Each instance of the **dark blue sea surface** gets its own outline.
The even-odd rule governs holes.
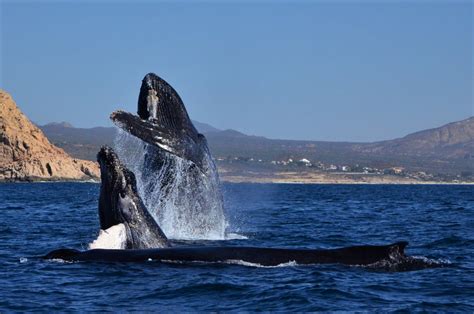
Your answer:
[[[244,236],[248,239],[200,242],[194,245],[210,244],[302,248],[330,248],[362,244],[386,244],[401,240],[410,241],[407,254],[426,257],[442,266],[409,272],[393,272],[372,268],[336,265],[262,267],[222,264],[170,264],[154,262],[140,263],[68,263],[42,260],[36,257],[62,247],[84,249],[99,233],[97,208],[99,185],[86,183],[37,183],[33,184],[0,184],[0,311],[152,311],[156,310],[199,311],[386,311],[398,310],[419,311],[474,311],[474,186],[442,185],[438,186],[348,185],[223,184],[224,195],[231,232]]]

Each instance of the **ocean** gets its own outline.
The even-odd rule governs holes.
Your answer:
[[[362,244],[386,244],[402,240],[409,241],[406,254],[422,257],[435,263],[438,267],[406,272],[396,272],[363,266],[321,265],[304,266],[292,264],[275,267],[259,267],[255,265],[186,263],[101,263],[46,261],[39,257],[53,250],[64,247],[83,249],[97,237],[99,226],[97,206],[100,185],[91,183],[23,183],[19,184],[0,184],[0,305],[0,312],[61,311],[270,311],[419,311],[474,312],[474,186],[460,185],[315,185],[283,184],[223,184],[223,188],[229,236],[227,240],[209,241],[175,241],[175,245],[232,245],[301,248],[332,248]]]

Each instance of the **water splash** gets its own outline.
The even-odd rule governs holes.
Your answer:
[[[215,262],[193,261],[166,260],[162,260],[159,262],[170,264],[185,264],[208,265],[219,264],[236,265],[260,268],[270,268],[291,267],[300,266],[299,264],[294,261],[291,261],[272,266],[266,265],[262,265],[258,263],[254,263],[241,260],[234,260],[230,259],[230,260],[219,261]]]
[[[235,233],[227,233],[225,239],[226,240],[246,240],[249,238],[246,236],[241,234]]]
[[[154,147],[123,131],[119,130],[114,141],[114,148],[120,159],[136,176],[138,192],[145,205],[168,238],[187,240],[199,239],[218,240],[225,239],[225,232],[227,225],[223,208],[223,202],[217,170],[210,154],[208,153],[204,162],[209,170],[205,175],[193,163]]]
[[[372,264],[368,265],[357,265],[359,266],[376,270],[396,272],[421,270],[426,269],[433,268],[448,267],[452,265],[451,261],[447,259],[432,259],[427,257],[421,256],[405,256],[395,259],[390,259],[382,260]]]

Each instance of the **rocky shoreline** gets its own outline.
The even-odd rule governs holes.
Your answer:
[[[77,159],[70,156],[62,149],[55,146],[48,140],[41,130],[30,121],[20,110],[12,98],[7,92],[0,90],[0,181],[54,181],[71,180],[75,181],[97,179],[99,178],[99,168],[97,163],[92,161]]]
[[[0,179],[0,184],[15,183],[20,183],[18,184],[25,183],[95,183],[99,184],[100,182],[99,178],[95,179],[91,178],[92,179],[77,179],[61,178],[57,177],[49,178],[29,177],[31,178],[11,179]]]

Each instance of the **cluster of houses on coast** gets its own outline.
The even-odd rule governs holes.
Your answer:
[[[249,157],[233,156],[228,156],[226,157],[217,157],[216,159],[218,163],[225,164],[233,164],[261,166],[291,170],[312,171],[319,171],[331,173],[349,174],[356,175],[392,175],[421,180],[430,180],[435,179],[435,175],[420,171],[412,172],[400,166],[398,167],[389,167],[380,169],[375,167],[362,166],[357,164],[351,165],[342,164],[324,163],[320,161],[312,161],[307,158],[296,159],[290,158],[282,160],[266,160]]]

